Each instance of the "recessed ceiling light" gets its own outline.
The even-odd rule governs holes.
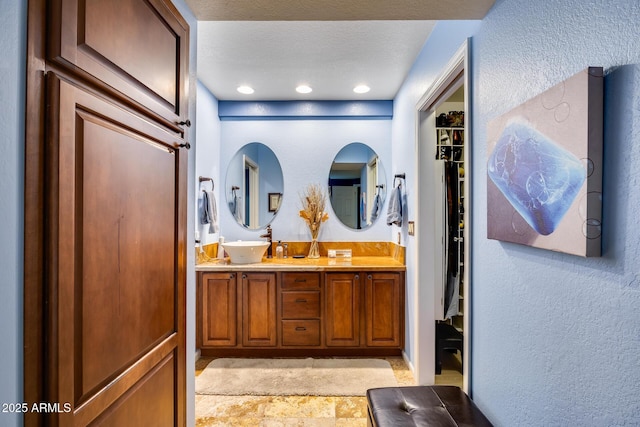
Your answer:
[[[244,85],[243,86],[239,86],[237,89],[237,91],[243,94],[252,94],[254,93],[254,89],[248,86]]]
[[[356,93],[362,94],[370,91],[370,87],[369,87],[366,85],[358,85],[352,90]]]
[[[296,92],[304,94],[312,92],[312,88],[310,86],[306,85],[301,85],[296,88]]]

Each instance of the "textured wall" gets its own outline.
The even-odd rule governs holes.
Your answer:
[[[419,183],[417,179],[416,145],[417,103],[438,77],[464,41],[474,33],[480,25],[480,21],[441,21],[436,25],[394,100],[394,116],[392,128],[392,146],[393,160],[391,174],[406,173],[407,216],[409,220],[416,220],[417,199],[419,194],[428,200],[435,198],[435,184],[431,182]],[[433,271],[434,255],[422,254],[423,259],[417,260],[417,238],[434,240],[433,223],[416,223],[416,237],[408,236],[406,222],[402,228],[394,226],[389,231],[390,235],[386,240],[395,241],[397,232],[401,232],[402,244],[407,247],[406,297],[405,348],[406,354],[414,368],[419,362],[418,358],[433,371],[435,359],[434,353],[435,327],[426,328],[418,322],[418,315],[435,319],[433,299],[416,304],[417,286],[432,286],[432,283],[419,283],[417,275],[417,262],[426,271]],[[419,166],[426,171],[425,176],[435,176],[433,163]],[[418,356],[420,349],[423,354]]]
[[[0,403],[22,403],[22,350],[23,324],[22,320],[23,246],[23,231],[24,117],[24,99],[26,64],[24,60],[26,45],[26,2],[12,2],[2,0],[0,4],[0,50],[3,54],[3,60],[0,64],[0,127],[3,131],[3,136],[0,142],[0,213],[0,269],[2,276],[0,283],[0,376]],[[17,413],[8,413],[0,412],[0,425],[6,426],[21,425],[22,417]]]
[[[496,3],[473,40],[473,133],[473,181],[472,322],[472,391],[474,400],[495,424],[505,426],[522,425],[533,426],[570,425],[601,426],[638,424],[640,411],[640,318],[640,232],[635,220],[640,209],[640,108],[640,51],[637,44],[640,34],[640,3],[634,0],[549,0],[533,2],[526,0],[503,0]],[[587,259],[486,239],[486,126],[488,121],[578,72],[588,66],[603,66],[605,70],[603,257]]]

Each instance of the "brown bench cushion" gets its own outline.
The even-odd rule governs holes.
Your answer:
[[[367,395],[369,422],[369,427],[399,427],[432,426],[436,427],[471,426],[493,426],[471,400],[460,388],[453,386],[413,386],[411,387],[396,387],[369,389]]]

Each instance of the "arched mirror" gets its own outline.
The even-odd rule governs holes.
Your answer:
[[[336,156],[332,164],[329,174],[328,184],[329,198],[336,216],[345,226],[357,230],[369,228],[382,214],[382,208],[385,200],[387,187],[386,175],[378,156],[375,151],[365,144],[354,142],[344,147]]]
[[[283,195],[284,184],[282,171],[279,161],[271,149],[262,143],[252,142],[239,149],[230,162],[227,170],[225,191],[228,206],[232,215],[239,224],[249,229],[260,229],[267,226],[273,219],[279,210]]]

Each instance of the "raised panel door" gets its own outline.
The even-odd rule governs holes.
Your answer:
[[[326,343],[327,346],[358,346],[360,343],[360,275],[352,273],[327,273],[325,277],[325,287],[326,285],[325,297],[326,317],[325,321]]]
[[[237,342],[237,286],[236,273],[202,273],[201,278],[201,294],[199,300],[199,306],[200,312],[198,326],[201,335],[199,345],[204,346],[235,346]]]
[[[277,345],[276,320],[276,277],[275,273],[246,273],[242,275],[242,344],[247,347],[264,346],[270,347]]]
[[[84,426],[97,420],[128,419],[127,425],[138,425],[130,420],[139,419],[140,405],[155,413],[150,417],[161,425],[184,425],[185,379],[185,251],[186,198],[184,180],[187,161],[186,152],[179,150],[180,137],[126,111],[49,73],[47,80],[50,130],[47,140],[47,208],[46,225],[48,245],[46,251],[48,356],[46,360],[46,401],[70,404],[70,413],[48,414],[60,425]]]
[[[48,39],[49,47],[49,59],[62,66],[85,72],[119,93],[174,123],[181,121],[180,117],[186,117],[187,107],[189,27],[171,3],[160,0],[52,0],[49,6],[49,22],[54,31]]]
[[[401,313],[404,309],[402,296],[401,277],[400,273],[369,273],[365,282],[365,310],[366,332],[366,345],[376,347],[401,346],[403,329],[402,321],[403,317]]]

